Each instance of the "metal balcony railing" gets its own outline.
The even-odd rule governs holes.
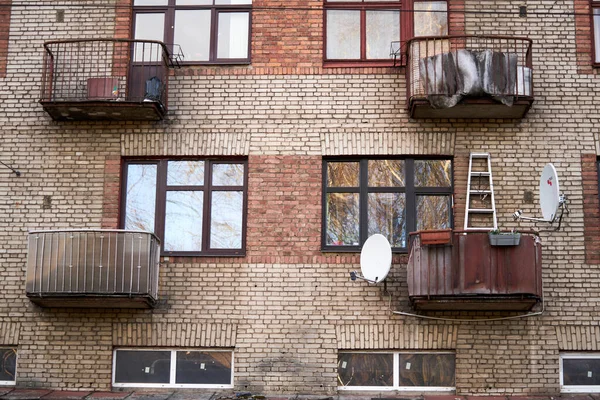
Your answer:
[[[498,104],[508,106],[516,105],[521,99],[528,103],[524,110],[526,114],[533,98],[532,40],[521,37],[474,35],[459,35],[455,36],[420,37],[409,40],[406,47],[407,90],[408,104],[412,115],[414,103],[425,99],[433,109],[448,109],[469,100],[490,100]],[[493,115],[475,115],[470,117],[493,117]],[[507,117],[519,116],[509,113]]]
[[[99,103],[112,104],[113,107],[131,107],[134,103],[141,107],[153,106],[160,114],[166,112],[168,93],[168,79],[169,67],[177,65],[179,60],[165,44],[160,41],[116,39],[77,39],[46,42],[43,67],[41,102],[54,119],[101,119],[106,112],[87,115],[83,118],[73,117],[68,109],[52,113],[61,103],[78,103],[77,107],[85,107],[87,103],[97,107]],[[124,117],[107,119],[131,119],[131,113],[125,113]]]
[[[110,230],[56,230],[29,232],[27,273],[26,280],[26,294],[33,301],[43,306],[143,308],[153,306],[158,297],[158,285],[160,242],[153,233],[138,231]]]

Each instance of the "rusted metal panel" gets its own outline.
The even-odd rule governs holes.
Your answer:
[[[422,307],[428,303],[430,309],[529,309],[542,297],[541,266],[541,242],[537,235],[522,234],[520,244],[516,246],[491,246],[486,232],[474,232],[454,231],[453,245],[427,246],[420,245],[419,232],[413,234],[408,265],[408,279],[409,295],[412,301]]]

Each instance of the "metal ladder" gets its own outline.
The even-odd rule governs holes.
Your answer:
[[[495,203],[494,191],[491,164],[491,158],[489,153],[470,153],[469,162],[467,189],[464,225],[464,230],[483,230],[488,231],[497,229],[497,217]],[[485,201],[486,197],[490,196],[490,204],[491,208],[471,208],[471,195],[477,195],[481,196],[481,200]],[[474,214],[485,216],[491,219],[490,226],[470,226],[470,217]],[[485,159],[487,166],[487,170],[481,171],[473,171],[473,159]],[[472,184],[473,178],[478,182],[475,188]]]

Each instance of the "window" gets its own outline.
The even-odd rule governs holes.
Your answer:
[[[208,64],[213,63],[248,63],[250,59],[250,32],[251,8],[252,0],[134,0],[134,14],[133,35],[135,39],[158,40],[170,45],[174,44],[179,45],[184,57],[184,62]]]
[[[592,21],[592,26],[594,37],[594,63],[600,63],[600,0],[591,0],[592,14],[593,12]]]
[[[123,229],[153,231],[161,240],[164,253],[174,255],[243,255],[245,248],[245,229],[247,201],[246,161],[197,159],[187,160],[128,160],[124,163],[125,191],[122,218]]]
[[[394,251],[407,251],[407,232],[430,229],[443,229],[451,227],[452,175],[450,160],[420,159],[405,159],[384,159],[324,160],[323,169],[324,180],[322,246],[323,250],[345,251],[358,251],[367,238],[374,234],[379,233],[387,237]]]
[[[600,392],[600,353],[564,353],[560,355],[560,383],[562,392]]]
[[[0,385],[16,385],[16,371],[17,353],[17,349],[13,347],[0,347]]]
[[[426,352],[340,352],[338,356],[338,382],[340,390],[398,390],[417,391],[421,390],[436,391],[450,391],[455,389],[455,353],[445,352],[430,353]]]
[[[179,387],[202,388],[233,388],[233,351],[188,349],[178,350],[136,349],[116,349],[113,356],[113,386],[118,387]]]
[[[447,35],[448,31],[447,22],[447,1],[425,1],[403,2],[399,0],[325,0],[325,60],[330,61],[344,62],[353,61],[389,61],[391,52],[397,49],[392,49],[392,42],[404,42],[414,35],[419,36]],[[408,8],[414,7],[414,13],[404,11]]]

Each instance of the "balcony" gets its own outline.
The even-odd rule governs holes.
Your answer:
[[[160,242],[152,233],[137,231],[109,230],[57,230],[29,232],[27,273],[26,278],[26,294],[31,301],[43,307],[150,308],[157,302],[158,285]]]
[[[406,65],[408,110],[411,118],[420,119],[460,118],[471,119],[489,118],[500,119],[520,119],[526,115],[533,102],[532,40],[526,38],[499,36],[462,35],[458,36],[425,37],[413,38],[407,42]]]
[[[45,110],[55,121],[87,121],[92,120],[125,121],[155,121],[163,119],[167,111],[169,67],[176,66],[178,58],[173,56],[163,42],[119,39],[95,39],[90,40],[68,40],[45,42],[41,98],[40,102]]]
[[[522,233],[520,243],[515,246],[491,246],[487,232],[475,232],[453,231],[451,244],[439,245],[423,245],[421,235],[426,231],[411,233],[411,243],[407,274],[409,297],[416,310],[470,310],[487,311],[504,310],[521,311],[530,310],[542,297],[541,265],[541,242],[538,236],[532,233]]]

